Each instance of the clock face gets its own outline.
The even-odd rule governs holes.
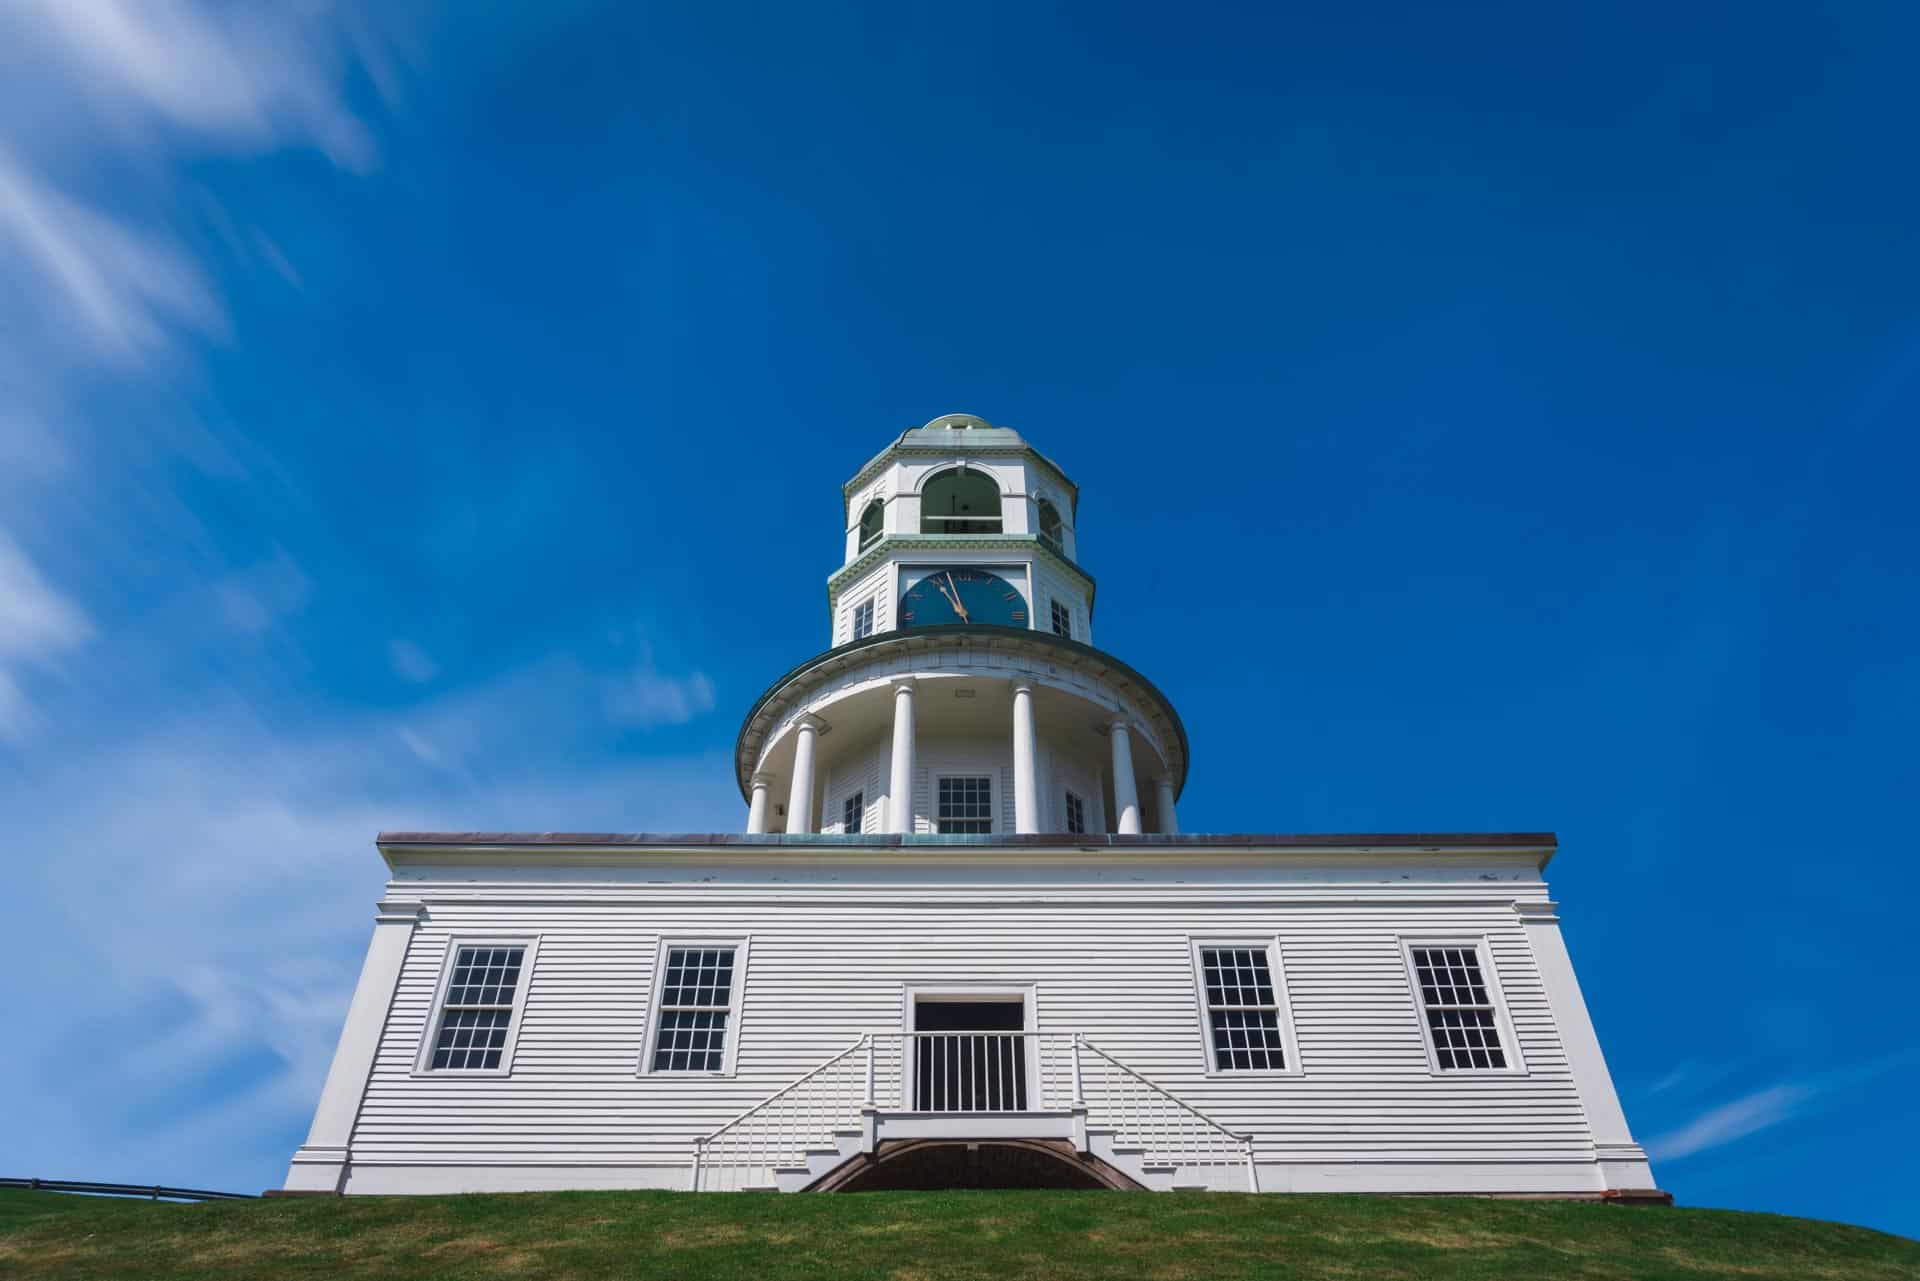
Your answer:
[[[1026,628],[1028,624],[1027,604],[1019,589],[986,569],[956,567],[921,572],[921,576],[907,587],[900,602],[899,620],[902,627],[966,623]]]

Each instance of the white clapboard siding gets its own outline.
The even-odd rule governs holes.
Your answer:
[[[1034,626],[1040,630],[1051,631],[1051,602],[1058,601],[1067,607],[1072,617],[1072,639],[1087,644],[1092,644],[1091,620],[1086,592],[1077,580],[1053,570],[1044,559],[1036,559],[1034,566],[1035,601],[1034,606]]]
[[[1277,902],[1271,888],[1245,906],[1226,894],[1142,897],[1116,889],[1043,904],[1016,887],[913,899],[897,888],[819,888],[784,897],[763,887],[448,881],[398,883],[428,906],[410,946],[352,1142],[357,1164],[630,1165],[684,1162],[691,1143],[867,1033],[902,1030],[904,984],[1033,984],[1039,1029],[1076,1031],[1227,1126],[1253,1132],[1263,1161],[1572,1160],[1591,1158],[1592,1141],[1528,945],[1511,907],[1475,897],[1470,885],[1400,903],[1392,886],[1301,892],[1297,902]],[[1524,1075],[1431,1075],[1400,947],[1404,933],[1487,937],[1526,1061]],[[540,936],[510,1077],[414,1073],[449,938],[494,935]],[[1191,956],[1192,937],[1280,938],[1303,1076],[1207,1076]],[[638,1075],[658,948],[662,938],[750,938],[735,1077]]]
[[[871,600],[874,604],[874,629],[876,633],[892,629],[893,607],[890,588],[891,578],[890,566],[882,564],[839,590],[833,612],[833,646],[843,645],[853,640],[853,613],[861,603]]]

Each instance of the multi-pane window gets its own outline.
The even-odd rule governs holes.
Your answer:
[[[1085,806],[1081,797],[1069,791],[1065,793],[1065,806],[1066,832],[1074,834],[1082,834],[1086,832]]]
[[[1070,640],[1072,637],[1071,609],[1056,600],[1051,602],[1051,625],[1053,633]]]
[[[1420,999],[1437,1064],[1441,1070],[1504,1069],[1509,1065],[1501,1042],[1495,1008],[1481,967],[1477,947],[1467,946],[1417,946],[1410,948]]]
[[[855,608],[852,618],[852,639],[858,640],[873,634],[875,608],[873,599],[869,599]]]
[[[1266,948],[1262,947],[1202,947],[1200,957],[1215,1070],[1280,1070],[1287,1066],[1279,1023],[1279,1009]]]
[[[501,1066],[520,982],[525,946],[459,946],[451,972],[437,1036],[429,1063],[434,1070],[498,1070]]]
[[[658,1020],[652,1071],[693,1071],[716,1072],[723,1070],[727,1029],[733,994],[735,949],[730,947],[676,948],[669,949],[658,1005]]]
[[[879,542],[882,535],[884,513],[883,504],[876,499],[868,505],[863,512],[859,527],[859,549],[863,551]]]
[[[992,827],[991,778],[987,776],[973,777],[943,777],[938,780],[937,807],[936,815],[938,832],[942,834],[991,834]]]
[[[843,807],[843,822],[842,831],[846,834],[857,834],[862,831],[864,815],[864,791],[857,791],[845,800]]]

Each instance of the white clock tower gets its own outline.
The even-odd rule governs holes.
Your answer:
[[[832,647],[783,676],[748,711],[737,740],[736,765],[751,833],[940,835],[1173,833],[1189,756],[1184,729],[1171,703],[1145,676],[1093,645],[1094,579],[1081,567],[1075,525],[1078,491],[1066,474],[1014,431],[966,414],[949,414],[900,435],[845,484],[845,563],[828,581]]]
[[[988,1186],[1282,1192],[1446,1193],[1663,1200],[1620,1106],[1543,875],[1557,845],[1551,833],[1180,834],[1174,814],[1190,759],[1181,719],[1152,681],[1093,643],[1094,581],[1082,566],[1073,482],[1014,431],[951,414],[899,435],[845,485],[845,563],[828,578],[829,647],[776,680],[745,714],[734,757],[747,833],[382,832],[376,843],[391,872],[337,1051],[285,1190],[329,1194],[614,1187],[839,1191]]]

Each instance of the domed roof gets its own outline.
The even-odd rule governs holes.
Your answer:
[[[977,415],[965,413],[948,413],[932,419],[919,428],[904,432],[897,443],[908,445],[936,445],[955,448],[1026,448],[1027,442],[1011,428],[997,427]]]
[[[991,429],[992,425],[979,416],[965,413],[951,413],[936,417],[922,426],[921,430],[938,429],[962,430],[971,429]]]

